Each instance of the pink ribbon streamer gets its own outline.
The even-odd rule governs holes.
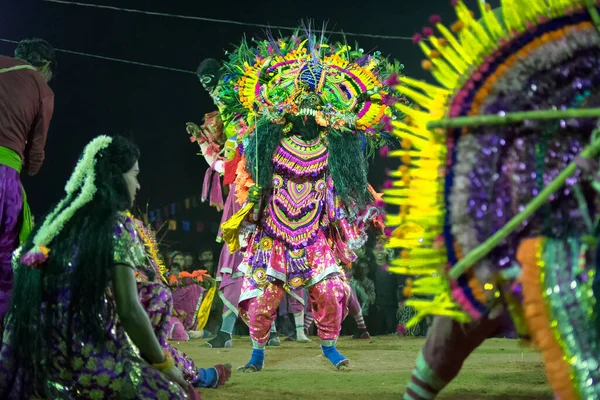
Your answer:
[[[210,205],[216,207],[219,211],[223,211],[224,204],[222,191],[220,174],[213,169],[214,164],[206,170],[206,171],[203,183],[202,198],[203,203],[208,199],[210,200]]]

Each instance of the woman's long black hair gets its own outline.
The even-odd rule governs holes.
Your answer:
[[[106,304],[105,300],[112,276],[115,226],[119,212],[127,210],[132,202],[123,175],[133,167],[139,158],[139,150],[135,144],[126,138],[116,136],[107,147],[96,155],[95,178],[96,193],[91,201],[78,210],[49,245],[50,253],[48,261],[37,269],[21,263],[16,270],[11,308],[7,318],[7,328],[11,330],[15,352],[23,364],[34,372],[48,363],[48,351],[53,336],[58,334],[68,341],[74,330],[81,331],[96,343],[104,343],[107,322],[114,318],[115,307]],[[59,321],[55,308],[65,301],[69,301],[68,319]],[[31,249],[37,228],[23,246],[23,253]],[[63,210],[78,196],[78,192],[68,197]],[[68,288],[70,289],[70,301],[65,298]],[[67,343],[67,351],[71,353],[72,343]]]

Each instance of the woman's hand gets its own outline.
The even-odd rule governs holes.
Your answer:
[[[175,366],[174,366],[169,369],[162,371],[171,381],[179,385],[184,389],[186,389],[190,385],[184,379],[181,371]]]

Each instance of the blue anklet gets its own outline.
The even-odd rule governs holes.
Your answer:
[[[217,372],[215,368],[203,369],[205,368],[198,368],[198,378],[193,382],[193,386],[199,388],[212,388],[217,384],[218,380],[218,376]]]
[[[337,350],[335,346],[329,346],[321,345],[321,346],[323,353],[333,365],[337,368],[338,368],[345,363],[347,364],[348,360]]]
[[[264,349],[253,349],[252,355],[250,361],[244,366],[239,369],[240,371],[249,372],[256,372],[261,371],[264,365]]]

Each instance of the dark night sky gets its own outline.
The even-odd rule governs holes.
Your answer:
[[[189,143],[184,124],[189,121],[201,122],[203,115],[215,108],[194,75],[125,64],[63,53],[59,53],[59,73],[52,85],[55,92],[55,112],[46,149],[46,161],[39,176],[24,180],[34,215],[45,214],[63,195],[62,189],[83,146],[97,134],[130,134],[142,149],[140,204],[149,200],[153,208],[200,192],[206,164],[196,153],[197,147]],[[262,37],[262,29],[232,25],[177,19],[29,0],[1,0],[0,5],[0,38],[15,40],[31,37],[40,37],[49,41],[54,47],[194,71],[201,58],[222,58],[223,50],[238,42],[243,35]],[[249,1],[231,0],[222,2],[192,1],[155,1],[79,0],[83,2],[162,12],[295,27],[301,18],[313,18],[319,26],[322,21],[329,21],[328,29],[389,35],[410,36],[423,27],[432,13],[440,14],[445,21],[455,21],[450,0],[392,1],[388,0],[364,1]],[[410,41],[347,37],[351,45],[356,39],[366,51],[377,49],[403,62],[408,75],[427,79],[420,67],[422,52]],[[390,161],[375,160],[371,175],[375,184],[382,184],[383,165],[390,166]],[[206,205],[201,211],[208,220],[218,220],[218,214]],[[12,55],[14,45],[0,42],[0,54]]]

